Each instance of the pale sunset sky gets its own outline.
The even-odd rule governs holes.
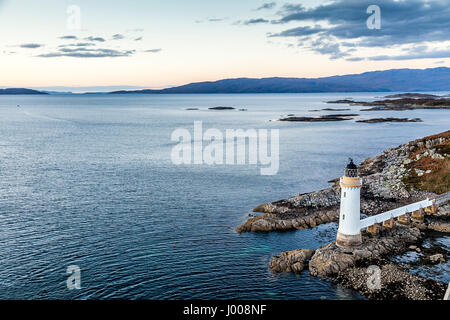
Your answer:
[[[194,82],[243,77],[318,77],[397,68],[431,68],[450,65],[450,1],[432,0],[340,0],[332,1],[310,0],[296,1],[244,0],[147,0],[108,1],[104,0],[0,0],[0,87],[18,87],[56,89],[81,87],[160,88]],[[372,4],[379,5],[381,12],[381,29],[368,29],[366,22],[370,15],[365,11]],[[78,18],[76,7],[81,11]]]

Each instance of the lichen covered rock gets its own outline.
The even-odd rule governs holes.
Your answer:
[[[314,254],[314,250],[306,249],[296,250],[285,252],[278,256],[273,257],[269,265],[271,270],[277,272],[287,272],[300,273],[306,268],[307,262],[312,256]]]
[[[343,271],[336,277],[336,281],[345,287],[355,290],[365,297],[374,300],[442,300],[444,296],[447,287],[446,284],[433,280],[424,278],[410,273],[400,266],[393,263],[383,262],[378,265],[380,278],[380,283],[374,286],[372,281],[373,273],[369,272],[366,267],[361,267],[349,268]]]
[[[374,238],[364,235],[362,245],[354,249],[343,249],[338,247],[335,242],[325,245],[316,251],[309,264],[309,271],[311,275],[322,277],[333,275],[345,270],[350,267],[353,267],[359,263],[380,259],[384,256],[399,253],[404,251],[411,245],[419,241],[422,236],[420,230],[416,228],[400,227],[392,230],[386,230],[382,236],[378,238]]]

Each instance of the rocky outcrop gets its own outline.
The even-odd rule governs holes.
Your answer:
[[[416,228],[402,227],[392,230],[386,230],[384,234],[378,238],[373,238],[366,234],[363,237],[363,245],[352,250],[339,248],[335,242],[325,245],[316,251],[309,264],[309,270],[311,275],[321,277],[334,275],[349,268],[356,266],[358,264],[374,260],[378,260],[384,256],[402,252],[406,250],[408,246],[419,241],[422,236],[420,230]]]
[[[450,222],[447,221],[442,219],[432,219],[427,225],[427,229],[429,230],[438,232],[443,233],[450,233]]]
[[[443,254],[439,253],[440,254],[437,254],[430,256],[429,257],[430,262],[434,264],[441,263],[442,261],[442,263],[446,262],[446,261]]]
[[[236,228],[236,231],[240,233],[247,232],[259,232],[282,231],[286,231],[294,229],[304,229],[313,228],[318,225],[337,221],[339,216],[337,209],[333,210],[327,210],[317,211],[308,215],[305,215],[301,217],[289,219],[279,219],[275,214],[266,213],[250,219],[244,224]]]
[[[279,121],[286,122],[331,122],[342,121],[353,120],[355,117],[360,115],[356,114],[336,114],[334,115],[326,115],[315,117],[297,117],[293,116],[279,119]]]
[[[421,119],[417,118],[409,119],[411,118],[397,118],[389,117],[387,118],[375,118],[371,119],[361,120],[356,121],[356,122],[361,123],[369,123],[371,124],[376,123],[395,122],[423,122]]]
[[[424,278],[407,272],[408,267],[396,264],[386,259],[387,257],[405,252],[409,250],[421,251],[418,246],[425,235],[417,227],[397,226],[397,228],[384,230],[377,238],[367,234],[363,234],[363,245],[353,249],[337,247],[335,242],[327,244],[315,251],[304,249],[285,252],[278,256],[273,257],[269,265],[270,269],[275,272],[286,272],[301,273],[308,265],[309,273],[313,276],[326,277],[346,287],[357,291],[364,296],[370,299],[381,300],[431,300],[442,299],[445,293],[446,285],[438,281]],[[427,261],[432,264],[445,262],[445,256],[441,253],[427,255]],[[377,268],[380,273],[380,281],[376,286],[370,285],[373,272],[368,272],[368,267]]]
[[[445,294],[447,288],[446,284],[433,280],[424,278],[410,273],[403,267],[393,263],[384,261],[376,266],[380,269],[380,280],[379,287],[370,285],[372,280],[368,278],[372,276],[366,267],[361,267],[349,268],[339,273],[335,280],[342,285],[357,291],[365,297],[374,300],[442,300]]]
[[[388,99],[399,98],[415,98],[415,99],[419,98],[436,99],[441,98],[441,96],[434,95],[430,94],[412,93],[405,93],[401,94],[397,94],[385,96],[384,98],[390,98]]]
[[[312,276],[327,277],[349,288],[356,290],[366,297],[372,299],[442,299],[445,293],[446,285],[440,282],[418,276],[407,272],[408,266],[400,265],[387,260],[391,256],[413,250],[421,255],[420,265],[442,263],[446,261],[448,252],[441,248],[420,247],[424,238],[436,234],[435,231],[446,233],[450,232],[450,206],[447,194],[439,196],[425,189],[411,187],[405,180],[412,172],[413,164],[428,158],[449,161],[450,131],[441,134],[417,140],[401,146],[387,150],[377,157],[365,160],[360,167],[360,175],[363,180],[363,187],[361,191],[361,212],[369,215],[376,214],[428,198],[436,198],[439,205],[438,211],[422,215],[414,214],[406,226],[395,221],[393,226],[382,226],[377,236],[363,231],[362,244],[354,248],[342,248],[337,246],[335,242],[327,244],[315,251],[302,249],[285,252],[272,258],[269,266],[272,271],[301,273],[306,267]],[[262,205],[253,210],[264,213],[249,220],[237,229],[239,232],[284,230],[306,228],[313,228],[319,224],[338,220],[340,189],[335,178],[333,187],[328,189],[300,195],[283,200]],[[381,289],[369,289],[367,268],[375,264],[381,272]],[[445,192],[449,192],[450,184],[445,182],[448,171],[445,166],[435,167],[436,172],[441,174],[444,167],[444,180],[434,180]]]
[[[302,229],[313,228],[318,225],[337,221],[339,216],[339,210],[340,194],[339,190],[335,188],[324,190],[311,193],[295,196],[288,199],[262,205],[254,209],[254,212],[265,212],[262,214],[250,219],[244,224],[238,227],[236,231],[240,233],[245,232],[254,232],[285,231],[295,229]]]
[[[430,97],[419,97],[403,96],[397,99],[391,99],[379,100],[370,102],[347,100],[330,101],[327,103],[340,104],[348,104],[354,106],[368,106],[372,108],[367,109],[363,109],[360,111],[384,111],[389,110],[402,111],[406,110],[427,109],[450,109],[450,100],[446,97],[436,97],[438,96]]]
[[[374,215],[429,198],[437,197],[434,191],[445,192],[450,191],[450,182],[447,182],[448,174],[443,174],[450,159],[450,153],[448,145],[450,144],[450,130],[440,134],[413,141],[395,148],[388,149],[382,154],[374,158],[366,159],[359,168],[363,183],[361,194],[361,213],[368,215]],[[331,188],[295,196],[284,200],[268,203],[255,208],[254,212],[263,212],[263,214],[253,217],[237,228],[237,232],[258,232],[283,231],[297,229],[312,228],[318,225],[337,221],[339,214],[340,190],[337,179],[333,179],[334,184]],[[423,176],[417,177],[417,170],[423,168],[423,162],[432,161],[432,165],[423,172],[418,172]],[[446,231],[448,226],[443,222],[431,225]],[[419,181],[413,180],[417,178],[421,179]]]
[[[315,250],[304,249],[300,250],[296,250],[285,252],[278,256],[274,256],[271,261],[269,265],[270,269],[275,272],[287,272],[300,273],[304,270],[307,265],[307,261],[313,256]]]
[[[308,110],[311,112],[328,111],[335,111],[340,112],[345,111],[349,111],[352,109],[342,108],[324,108],[319,110],[320,109]]]
[[[220,111],[229,110],[234,110],[237,108],[231,107],[217,106],[219,107],[211,107],[207,109],[212,110],[216,110]]]
[[[438,281],[428,279],[407,272],[409,266],[395,264],[387,259],[392,256],[410,251],[422,253],[421,265],[442,263],[446,262],[447,252],[439,247],[426,247],[420,248],[422,241],[427,236],[429,221],[414,221],[409,225],[401,225],[397,223],[393,229],[382,228],[377,237],[363,231],[363,244],[355,248],[342,248],[337,246],[335,242],[330,243],[314,251],[305,249],[286,252],[272,258],[269,266],[272,271],[300,273],[308,266],[309,272],[312,276],[326,277],[344,286],[355,290],[367,298],[389,300],[396,299],[429,300],[442,299],[446,289],[446,285]],[[379,269],[381,278],[379,285],[381,289],[369,286],[369,276],[374,273],[368,271],[371,266]]]

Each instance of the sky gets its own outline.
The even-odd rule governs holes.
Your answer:
[[[432,68],[450,65],[450,0],[322,0],[286,1],[256,0],[126,0],[107,1],[103,0],[0,0],[0,87],[22,87],[64,91],[107,91],[111,89],[162,88],[200,81],[212,81],[227,78],[299,77],[311,78],[397,68]],[[375,11],[366,9],[374,5],[378,6],[380,15]]]

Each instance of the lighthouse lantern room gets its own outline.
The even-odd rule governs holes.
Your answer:
[[[345,170],[345,175],[340,179],[341,193],[340,215],[339,226],[336,243],[341,247],[353,247],[358,246],[362,243],[360,217],[360,192],[362,184],[362,180],[359,176],[357,167],[351,158],[350,161]]]

